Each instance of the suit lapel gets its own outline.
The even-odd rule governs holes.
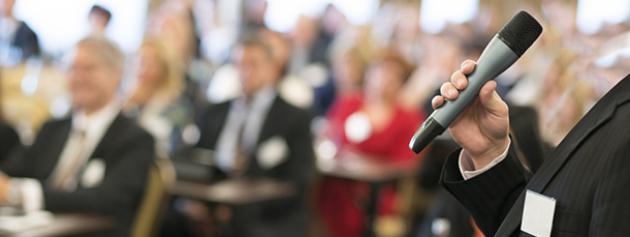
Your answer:
[[[250,167],[252,174],[258,174],[264,170],[259,163],[257,153],[262,143],[271,137],[275,135],[279,131],[278,126],[282,126],[278,121],[286,121],[282,119],[282,102],[280,96],[276,95],[265,117],[259,134],[257,138],[256,145],[253,150],[250,156],[253,162],[250,162]]]
[[[101,139],[98,144],[88,158],[88,161],[96,157],[105,158],[101,156],[104,156],[103,152],[106,151],[112,150],[111,147],[117,142],[119,142],[120,138],[119,132],[123,132],[124,128],[121,128],[122,124],[121,123],[123,118],[120,112],[114,119],[108,127],[105,133]]]
[[[68,139],[72,125],[72,119],[66,119],[60,123],[58,130],[55,130],[52,134],[53,137],[49,139],[50,143],[50,149],[47,154],[49,158],[47,160],[45,164],[41,170],[42,172],[37,172],[43,174],[40,178],[43,180],[48,179],[51,175],[57,164]]]
[[[622,80],[601,99],[579,122],[562,141],[554,151],[550,159],[546,161],[528,183],[526,189],[534,191],[538,193],[542,193],[553,178],[560,170],[568,160],[579,145],[591,134],[612,118],[617,107],[622,104],[630,100],[630,74]],[[523,191],[513,206],[506,216],[495,236],[509,236],[520,224],[521,220],[525,194],[525,189]]]
[[[271,107],[267,113],[267,114],[262,125],[261,130],[257,139],[256,143],[257,147],[263,142],[275,134],[273,133],[278,131],[277,125],[279,121],[286,121],[279,117],[282,113],[281,109],[281,103],[279,95],[276,95],[276,97],[272,103]]]

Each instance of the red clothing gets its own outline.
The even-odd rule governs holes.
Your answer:
[[[342,97],[332,105],[328,118],[333,134],[328,134],[337,142],[341,149],[351,149],[367,155],[371,155],[383,161],[400,161],[417,157],[408,147],[408,143],[418,125],[423,121],[424,117],[420,112],[406,110],[400,107],[395,108],[391,119],[382,129],[374,131],[363,141],[355,143],[347,139],[344,128],[347,118],[361,109],[364,103],[361,95],[351,95]],[[327,177],[322,182],[317,195],[318,206],[322,219],[328,228],[331,237],[360,237],[365,220],[365,209],[369,192],[367,183]],[[379,211],[380,215],[392,214],[395,210],[395,202],[396,198],[394,186],[390,185],[382,187],[380,195]]]

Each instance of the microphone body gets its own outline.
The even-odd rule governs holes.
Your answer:
[[[530,29],[532,21],[539,27],[541,26],[528,14],[524,12],[520,12],[516,17],[516,24],[514,19],[499,33],[495,35],[486,47],[477,62],[475,69],[468,77],[468,87],[459,92],[458,98],[452,101],[447,101],[430,115],[415,133],[410,142],[409,146],[415,153],[419,153],[423,149],[436,137],[444,132],[448,127],[467,106],[474,101],[483,85],[488,81],[493,79],[510,67],[535,40],[543,29],[541,28]],[[526,33],[525,37],[528,44],[525,47],[522,42],[518,42],[521,29]],[[522,29],[522,17],[526,17],[527,28]]]

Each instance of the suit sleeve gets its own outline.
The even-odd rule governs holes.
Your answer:
[[[459,164],[458,159],[460,150],[456,151],[448,157],[443,170],[441,180],[442,184],[462,205],[466,207],[474,218],[477,224],[486,236],[493,236],[516,200],[525,187],[530,175],[529,173],[520,162],[515,151],[515,147],[511,145],[506,158],[495,166],[483,173],[468,180],[464,180],[459,169]]]
[[[12,154],[20,149],[21,145],[18,134],[11,128],[7,126],[0,126],[0,165],[6,161]]]
[[[314,177],[314,154],[311,130],[310,129],[310,117],[308,113],[304,112],[305,113],[300,113],[296,120],[295,126],[290,134],[289,134],[287,143],[290,148],[290,166],[287,170],[287,177],[290,181],[295,183],[298,188],[309,186],[308,183],[312,181]]]
[[[57,191],[44,187],[44,208],[53,212],[84,212],[104,214],[115,214],[119,211],[127,211],[134,210],[142,196],[147,177],[149,167],[155,156],[155,152],[153,140],[147,133],[141,133],[141,135],[133,136],[120,147],[117,153],[120,157],[118,162],[114,164],[110,171],[107,172],[102,184],[94,188],[80,189],[74,192],[69,192]]]
[[[12,177],[25,177],[34,178],[35,176],[33,173],[33,165],[38,163],[37,157],[38,157],[37,151],[41,150],[40,148],[41,144],[45,143],[46,138],[50,136],[54,130],[51,122],[45,122],[42,126],[35,139],[32,145],[18,148],[12,153],[0,167],[1,171]]]

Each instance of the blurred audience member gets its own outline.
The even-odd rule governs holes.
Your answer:
[[[298,193],[290,198],[253,205],[231,208],[231,216],[225,236],[307,236],[307,224],[305,204],[306,196],[313,174],[314,155],[310,130],[310,113],[291,105],[278,95],[276,87],[279,71],[270,48],[265,42],[249,37],[233,52],[233,59],[239,72],[242,95],[235,99],[208,107],[203,116],[200,124],[201,136],[198,146],[214,150],[217,167],[229,177],[268,178],[293,184]]]
[[[364,75],[365,63],[360,54],[356,48],[352,48],[340,54],[333,58],[332,71],[332,75],[323,86],[315,89],[314,94],[315,92],[314,110],[317,115],[326,115],[335,100],[336,97],[344,97],[361,94],[362,92],[362,83]]]
[[[4,120],[3,114],[2,97],[2,89],[0,86],[0,168],[3,164],[11,154],[16,151],[21,146],[20,139],[16,131],[8,124]]]
[[[294,59],[290,58],[291,46],[289,41],[283,34],[266,29],[260,29],[259,34],[263,41],[270,47],[273,58],[280,74],[280,78],[277,86],[279,95],[292,105],[305,109],[310,109],[313,104],[313,81],[324,81],[326,77],[326,71],[321,66],[313,67],[303,71],[299,74],[295,74],[289,71],[290,62]]]
[[[40,56],[40,49],[38,37],[32,29],[24,22],[15,18],[13,14],[13,11],[15,0],[1,0],[0,5],[0,65],[14,65],[28,58],[35,56]]]
[[[159,8],[151,14],[147,28],[147,36],[157,38],[161,40],[166,50],[166,54],[176,70],[173,74],[179,77],[183,77],[183,94],[192,104],[196,116],[203,109],[206,104],[206,100],[202,93],[197,75],[191,72],[191,68],[199,54],[198,48],[199,40],[195,26],[194,18],[191,11],[190,6],[186,1],[168,0],[161,4]]]
[[[293,73],[299,74],[302,70],[310,64],[317,63],[328,65],[328,47],[333,39],[324,33],[316,19],[304,16],[301,16],[298,20],[291,33],[292,45],[291,54],[292,52],[291,60],[289,66],[289,70]]]
[[[329,138],[339,146],[339,150],[348,150],[368,155],[383,162],[398,162],[412,159],[416,156],[407,147],[409,139],[418,125],[423,119],[423,115],[419,111],[409,110],[402,107],[399,102],[399,94],[409,75],[410,69],[407,63],[398,52],[392,49],[388,49],[371,64],[367,73],[363,93],[347,93],[338,97],[329,114]],[[367,196],[367,184],[334,178],[326,178],[323,182],[317,197],[320,213],[332,237],[360,236],[365,220],[364,210],[361,209]],[[387,186],[382,189],[378,214],[383,215],[393,214],[395,210],[395,186]]]
[[[111,12],[106,8],[100,5],[93,5],[89,12],[88,16],[88,20],[90,25],[90,34],[97,36],[105,36],[107,28],[111,20],[112,16]]]
[[[191,113],[191,106],[189,101],[182,97],[182,90],[183,86],[182,78],[177,75],[175,65],[171,62],[166,54],[166,49],[160,40],[156,39],[147,39],[141,45],[135,60],[135,79],[132,88],[124,105],[124,109],[137,117],[140,125],[152,134],[156,139],[159,151],[170,153],[180,148],[184,145],[181,134],[184,128],[188,125],[194,123]]]
[[[593,98],[592,92],[584,82],[576,78],[576,74],[572,68],[573,61],[573,57],[569,54],[565,52],[562,56],[557,58],[550,67],[546,73],[540,99],[537,105],[540,112],[541,132],[543,139],[554,147],[558,145],[559,143],[586,112]]]
[[[99,235],[108,236],[129,236],[130,227],[142,197],[149,167],[155,156],[153,138],[133,121],[120,114],[120,105],[115,97],[123,74],[124,56],[113,43],[101,37],[89,37],[78,42],[68,69],[68,83],[74,109],[71,116],[60,120],[53,120],[44,124],[32,145],[1,168],[0,183],[0,202],[23,208],[26,212],[42,209],[56,213],[65,212],[110,215],[116,219],[115,229]]]
[[[412,75],[407,87],[402,92],[403,102],[406,107],[415,108],[421,107],[426,111],[432,111],[429,98],[438,93],[439,87],[441,83],[448,79],[453,71],[459,67],[458,62],[461,60],[463,52],[462,47],[459,41],[450,36],[440,35],[425,35],[421,42],[423,45],[423,54],[420,65]]]

